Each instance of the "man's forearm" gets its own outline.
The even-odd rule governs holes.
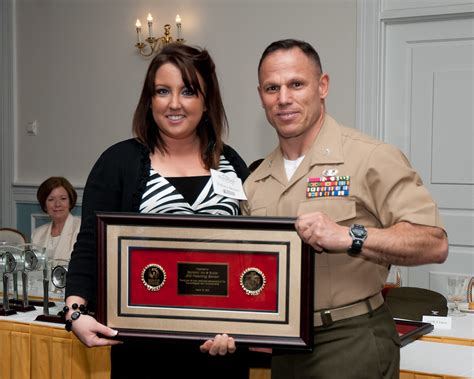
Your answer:
[[[435,227],[413,224],[406,222],[400,222],[386,229],[368,228],[368,237],[364,244],[362,252],[360,256],[365,259],[378,263],[385,263],[403,266],[412,266],[433,263],[442,263],[446,260],[448,253],[448,242],[447,237],[443,229]]]

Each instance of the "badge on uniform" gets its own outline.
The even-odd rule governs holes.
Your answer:
[[[348,196],[350,187],[350,176],[321,176],[323,177],[308,178],[307,181],[306,197],[309,198],[323,197],[327,197]]]

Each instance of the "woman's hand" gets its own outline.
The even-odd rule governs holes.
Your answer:
[[[80,311],[80,316],[71,323],[71,330],[82,343],[88,347],[114,345],[122,343],[122,341],[111,339],[117,335],[118,331],[112,329],[98,322],[91,316],[87,314],[87,311],[83,312],[79,310],[83,307],[87,307],[87,300],[78,296],[68,296],[65,301],[66,305],[65,310],[67,310],[65,317],[66,320],[71,320],[71,315],[76,311]]]
[[[236,350],[235,342],[234,338],[230,337],[226,334],[217,334],[214,339],[207,340],[205,343],[200,346],[200,351],[204,353],[208,353],[213,356],[218,355],[224,355],[228,353],[234,353]]]
[[[88,347],[92,347],[114,345],[122,343],[122,341],[106,338],[109,337],[111,338],[116,336],[118,332],[117,331],[97,322],[92,316],[83,314],[76,320],[72,322],[72,331],[81,342]],[[99,336],[100,333],[103,336]]]

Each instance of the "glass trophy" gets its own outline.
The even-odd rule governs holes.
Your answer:
[[[34,310],[36,309],[34,305],[30,303],[29,297],[30,285],[29,276],[34,275],[35,272],[41,272],[46,266],[46,249],[43,247],[31,244],[25,244],[17,246],[23,249],[24,259],[24,270],[21,274],[22,294],[22,301],[15,301],[14,309],[23,312]],[[42,305],[41,303],[36,305]]]
[[[43,321],[61,323],[65,322],[61,311],[64,305],[64,302],[66,282],[69,261],[62,259],[53,259],[48,261],[47,266],[44,272],[43,288],[44,292],[44,298],[43,315],[39,315],[36,319],[38,321]],[[59,314],[50,314],[48,305],[51,299],[54,300],[60,309]]]
[[[0,273],[2,274],[3,288],[3,305],[0,311],[0,315],[6,316],[17,313],[15,310],[10,308],[9,295],[9,281],[13,274],[17,274],[24,271],[24,258],[23,249],[16,246],[0,245]]]

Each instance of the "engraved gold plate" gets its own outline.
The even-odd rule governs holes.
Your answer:
[[[146,288],[150,291],[159,291],[164,285],[166,281],[166,272],[163,267],[157,264],[153,263],[144,267],[141,274],[141,278],[142,282]]]

